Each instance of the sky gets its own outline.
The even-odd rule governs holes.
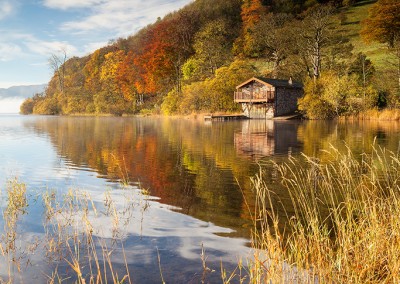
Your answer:
[[[121,37],[126,37],[135,33],[141,28],[155,21],[158,17],[162,17],[168,13],[179,9],[193,0],[0,0],[0,88],[7,88],[11,86],[39,84],[47,83],[52,75],[48,60],[52,54],[61,56],[63,50],[67,52],[67,57],[84,56],[105,45],[111,40]]]

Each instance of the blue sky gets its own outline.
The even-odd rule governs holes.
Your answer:
[[[52,54],[61,54],[61,50],[66,50],[67,56],[83,56],[92,52],[98,48],[107,44],[110,40],[128,36],[135,33],[141,28],[172,11],[179,9],[193,0],[0,0],[0,88],[7,88],[11,86],[22,85],[40,84],[47,83],[52,75],[47,61]]]

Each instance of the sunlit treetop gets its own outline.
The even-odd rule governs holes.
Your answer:
[[[363,28],[361,34],[367,42],[373,41],[377,41],[381,43],[387,43],[389,47],[393,47],[400,42],[400,0],[380,0],[374,4],[369,11],[369,17],[362,22]]]

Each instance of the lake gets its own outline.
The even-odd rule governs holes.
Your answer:
[[[276,178],[274,163],[285,163],[290,158],[300,158],[303,153],[323,160],[330,158],[326,151],[334,147],[343,152],[350,148],[356,157],[364,152],[371,152],[374,145],[396,152],[400,150],[400,126],[399,122],[288,121],[245,120],[241,121],[213,122],[173,118],[69,117],[0,115],[0,169],[2,218],[0,227],[2,262],[0,278],[5,281],[12,278],[15,283],[40,283],[63,279],[68,283],[78,278],[74,260],[81,264],[81,273],[87,282],[96,269],[104,266],[109,279],[117,273],[121,279],[128,269],[132,283],[179,283],[221,283],[221,264],[228,274],[239,274],[237,267],[239,259],[251,256],[250,242],[251,216],[254,205],[254,196],[250,179],[263,167],[267,173],[267,182],[285,208],[290,198]],[[8,191],[12,182],[26,185],[26,203],[18,203],[15,191]],[[82,232],[89,227],[90,239],[85,239]],[[292,207],[283,209],[290,214]]]

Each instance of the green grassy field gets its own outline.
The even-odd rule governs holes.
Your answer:
[[[389,53],[385,44],[381,44],[376,42],[372,42],[366,43],[359,34],[362,28],[361,21],[368,17],[369,10],[373,5],[376,1],[367,0],[359,2],[353,6],[348,8],[344,8],[339,18],[340,18],[341,32],[349,38],[354,47],[353,53],[356,54],[362,51],[372,61],[374,65],[377,70],[382,71],[386,69],[391,55]]]

